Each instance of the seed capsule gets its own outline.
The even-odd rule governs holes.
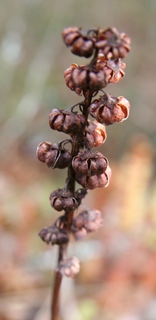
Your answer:
[[[64,41],[67,46],[72,46],[74,42],[79,36],[79,29],[76,27],[67,27],[69,28],[65,28],[63,31],[62,36]]]
[[[57,189],[59,190],[53,191],[50,195],[50,203],[51,205],[55,210],[60,211],[65,210],[65,212],[69,212],[77,208],[79,204],[79,203],[75,197],[70,191],[62,189]]]
[[[74,83],[72,78],[72,74],[73,70],[77,68],[79,66],[76,64],[72,64],[70,67],[65,70],[64,75],[65,80],[66,84],[70,89],[70,90],[75,91],[78,95],[82,95],[82,89],[78,87],[76,87]]]
[[[71,46],[71,52],[79,56],[82,56],[87,58],[91,56],[93,52],[94,48],[94,44],[91,37],[88,36],[88,34],[82,31],[76,27],[70,27],[65,29],[64,30],[62,34],[63,38],[63,39],[65,43],[67,46]]]
[[[59,189],[52,192],[51,191],[50,198],[50,203],[53,208],[58,211],[66,210],[64,211],[67,212],[71,211],[75,209],[81,204],[81,200],[84,198],[87,193],[88,192],[84,189],[78,189],[75,193],[71,193],[70,191],[63,189]]]
[[[81,36],[79,38],[74,41],[71,51],[73,53],[76,55],[88,58],[89,57],[93,54],[94,46],[93,42],[91,40]]]
[[[100,54],[97,61],[96,65],[96,69],[98,70],[102,69],[105,75],[107,76],[109,84],[110,83],[116,83],[120,81],[124,76],[125,74],[124,70],[126,66],[126,65],[121,59],[115,60],[112,59],[108,60],[105,58],[103,54]]]
[[[62,261],[58,264],[58,266],[56,270],[59,271],[64,277],[64,275],[68,277],[73,278],[75,274],[76,275],[80,270],[80,265],[79,261],[77,257],[73,257]]]
[[[116,28],[109,28],[105,30],[99,29],[97,40],[95,44],[96,47],[101,50],[107,60],[112,59],[117,59],[122,58],[122,59],[127,55],[130,50],[130,38],[124,33],[119,33]]]
[[[79,66],[79,67],[73,69],[71,76],[74,86],[74,87],[83,89],[84,90],[99,90],[104,87],[106,86],[107,82],[108,81],[106,76],[103,71],[104,70],[92,70],[88,67],[83,66]]]
[[[72,166],[77,175],[84,175],[88,176],[99,175],[103,173],[106,169],[108,164],[108,162],[107,158],[102,155],[102,153],[98,152],[82,152],[84,151],[80,152],[73,158],[72,162]]]
[[[105,95],[100,97],[100,99],[97,99],[93,101],[89,108],[89,112],[91,116],[95,118],[98,122],[108,125],[118,122],[121,122],[127,119],[129,115],[130,108],[130,104],[128,100],[121,96],[117,98],[110,95]]]
[[[76,240],[80,240],[86,237],[88,233],[96,231],[102,226],[103,222],[102,215],[101,217],[101,212],[97,210],[84,210],[73,220],[72,225],[72,232]]]
[[[57,109],[53,109],[49,115],[49,124],[52,129],[55,130],[70,134],[73,134],[83,130],[86,120],[84,116],[80,114],[70,112],[70,111],[63,110]]]
[[[104,143],[107,137],[106,129],[104,125],[101,124],[96,121],[92,122],[89,119],[88,121],[88,125],[85,129],[85,137],[91,148],[93,147],[97,147]]]
[[[83,186],[84,188],[92,190],[96,188],[107,187],[109,183],[111,175],[111,170],[109,166],[108,165],[106,171],[102,174],[101,175],[97,175],[89,176],[76,174],[75,178],[77,182]]]
[[[65,168],[70,164],[71,160],[71,155],[68,151],[63,148],[60,147],[59,144],[52,144],[48,142],[44,142],[40,143],[37,149],[37,156],[39,160],[46,163],[48,167],[56,168],[60,168],[61,169]]]
[[[88,231],[86,232],[91,232],[95,231],[103,224],[103,220],[101,214],[102,213],[98,210],[84,210],[74,219],[73,224],[76,227],[74,228],[79,228],[79,229],[83,227]]]
[[[38,146],[37,148],[36,155],[39,161],[40,160],[41,162],[45,162],[45,158],[48,151],[50,150],[51,144],[50,142],[41,142]]]
[[[55,226],[56,225],[51,225],[53,226],[46,227],[42,229],[39,233],[39,235],[43,241],[45,241],[48,245],[50,242],[53,246],[55,244],[60,245],[68,242],[69,240],[68,234],[66,230],[64,229],[60,229]]]

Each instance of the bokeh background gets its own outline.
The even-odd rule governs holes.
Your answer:
[[[49,319],[50,298],[53,275],[52,270],[56,266],[57,249],[46,246],[37,235],[41,228],[52,223],[57,215],[50,207],[48,198],[51,191],[63,186],[67,171],[51,170],[36,159],[36,147],[42,141],[56,142],[64,138],[63,134],[51,131],[48,124],[48,115],[53,107],[67,108],[82,99],[66,87],[63,76],[64,70],[72,63],[86,63],[86,59],[73,56],[62,41],[61,34],[64,28],[73,25],[85,28],[114,26],[120,31],[124,31],[132,40],[132,49],[126,60],[126,75],[120,83],[107,86],[107,92],[117,96],[123,95],[131,102],[131,112],[128,121],[107,128],[107,140],[100,150],[108,159],[113,172],[109,188],[90,191],[83,203],[82,208],[93,207],[102,211],[104,224],[100,231],[91,235],[84,241],[70,244],[69,255],[75,254],[81,261],[81,271],[75,280],[64,279],[61,296],[61,319],[88,320],[156,320],[156,177],[155,173],[156,119],[156,91],[155,87],[156,53],[156,0],[150,0],[50,0],[0,0],[0,95],[1,99],[0,116],[0,280],[0,320],[38,320]]]

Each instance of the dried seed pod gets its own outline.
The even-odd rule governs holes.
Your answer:
[[[88,121],[88,125],[85,129],[85,137],[91,148],[93,147],[97,147],[104,143],[107,137],[106,129],[105,126],[100,123],[96,122],[98,121],[91,122],[89,119]]]
[[[45,162],[45,158],[48,151],[50,150],[51,144],[50,142],[41,142],[38,146],[37,148],[36,155],[39,161],[40,160],[41,162]]]
[[[98,210],[84,210],[73,220],[71,229],[74,236],[76,240],[80,240],[86,237],[87,233],[93,232],[98,230],[102,225],[103,224],[103,220],[101,214],[102,213]]]
[[[98,210],[87,210],[89,211],[85,211],[87,212],[86,219],[84,225],[84,226],[88,233],[89,232],[93,232],[98,230],[103,224],[103,220],[101,214],[102,213]],[[82,213],[83,215],[83,212]]]
[[[51,226],[47,227],[46,227],[42,229],[39,233],[39,235],[43,241],[45,241],[48,245],[50,242],[53,246],[55,244],[59,245],[67,243],[69,241],[69,237],[67,231],[64,229],[60,229],[54,225]]]
[[[56,271],[60,272],[64,277],[64,275],[71,278],[73,278],[80,270],[80,265],[79,261],[77,257],[72,257],[72,258],[61,261],[58,265]]]
[[[73,53],[79,56],[82,56],[87,58],[91,56],[93,52],[94,48],[94,44],[91,38],[89,35],[76,27],[71,27],[64,29],[64,30],[62,34],[63,38],[63,39],[66,45],[68,46],[72,46],[71,51]]]
[[[89,112],[91,116],[95,118],[98,122],[108,125],[118,122],[121,122],[127,119],[129,115],[130,108],[130,104],[128,100],[121,96],[117,98],[110,95],[105,95],[100,97],[100,99],[97,99],[93,101],[89,108]]]
[[[100,54],[97,61],[96,68],[98,70],[102,69],[107,76],[109,84],[110,83],[116,83],[120,81],[124,76],[125,74],[124,70],[126,66],[126,65],[121,59],[115,60],[112,59],[108,60],[105,58],[103,54]]]
[[[80,29],[74,26],[73,27],[69,27],[64,29],[62,35],[64,41],[67,46],[72,46],[75,40],[80,36],[79,30]]]
[[[107,187],[109,183],[111,175],[111,170],[108,164],[106,171],[103,174],[99,175],[95,175],[91,176],[83,175],[76,174],[75,178],[77,182],[83,186],[84,188],[89,189],[91,190],[96,188]]]
[[[84,116],[80,114],[69,111],[57,109],[53,109],[49,115],[49,124],[52,129],[55,130],[70,134],[74,134],[83,130],[84,126],[85,126],[86,120]]]
[[[130,50],[130,38],[124,33],[119,33],[116,28],[109,28],[105,30],[99,29],[97,40],[95,44],[96,48],[100,49],[104,55],[106,59],[115,59],[124,58]]]
[[[76,87],[74,83],[72,78],[72,74],[73,70],[77,68],[79,66],[76,64],[72,64],[70,67],[65,70],[64,75],[65,80],[66,84],[71,90],[76,92],[78,95],[82,95],[82,89],[78,87]]]
[[[108,81],[107,77],[106,76],[103,71],[104,70],[93,70],[91,69],[87,66],[78,66],[78,67],[73,69],[71,73],[71,78],[73,82],[74,87],[76,88],[80,88],[84,90],[95,90],[93,91],[99,90],[104,87],[105,87]]]
[[[102,153],[98,152],[85,152],[81,151],[73,158],[72,162],[72,166],[77,175],[84,175],[89,176],[102,174],[106,169],[108,164],[108,162],[107,158],[102,155]]]
[[[55,149],[53,148],[47,153],[45,161],[48,166],[49,167],[63,169],[69,166],[69,165],[71,161],[71,155],[67,150],[63,149]]]
[[[79,38],[74,41],[73,46],[71,50],[71,52],[79,56],[85,57],[87,58],[91,56],[93,54],[94,46],[93,42],[89,39],[86,38],[88,37],[84,37],[80,36]]]
[[[52,192],[51,191],[50,198],[50,203],[51,205],[55,210],[60,211],[65,210],[65,212],[69,212],[75,209],[79,206],[79,201],[76,199],[74,194],[67,190],[61,189],[59,189]]]
[[[92,232],[97,230],[103,224],[103,220],[101,214],[102,213],[98,210],[84,210],[74,219],[73,223],[74,227],[80,229],[83,227],[88,231],[86,232]]]
[[[48,142],[44,142],[40,143],[37,149],[37,156],[39,160],[46,163],[48,167],[56,168],[60,168],[61,169],[65,168],[70,164],[71,160],[71,155],[68,151],[63,148],[60,147],[59,144],[52,144]]]

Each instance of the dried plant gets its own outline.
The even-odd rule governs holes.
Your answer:
[[[91,149],[98,146],[105,142],[107,136],[105,125],[121,122],[129,117],[130,104],[123,96],[114,97],[103,90],[110,83],[116,83],[120,81],[124,75],[125,64],[122,60],[127,55],[130,50],[130,40],[125,33],[119,33],[115,28],[101,29],[91,29],[86,32],[80,28],[74,27],[69,27],[64,30],[62,36],[66,45],[71,48],[71,52],[76,55],[87,58],[92,57],[90,63],[86,65],[82,65],[72,64],[64,73],[65,82],[68,87],[77,94],[84,97],[82,101],[74,105],[67,110],[53,109],[49,115],[49,124],[52,129],[68,134],[71,137],[57,143],[41,142],[37,149],[37,156],[40,161],[46,163],[48,167],[63,169],[68,167],[68,172],[64,188],[50,192],[50,204],[56,211],[64,213],[51,226],[43,228],[38,235],[48,244],[58,245],[59,249],[55,280],[52,300],[51,313],[51,319],[54,320],[58,319],[59,303],[59,294],[62,277],[65,275],[72,278],[79,272],[80,268],[78,257],[67,258],[67,247],[72,233],[76,241],[82,239],[89,233],[97,230],[102,224],[102,215],[97,209],[85,210],[75,216],[75,210],[80,206],[82,199],[87,195],[87,190],[102,187],[107,187],[109,183],[111,175],[108,159],[101,153]],[[82,188],[76,190],[76,181]],[[89,116],[96,120],[90,121]],[[96,97],[100,92],[100,96]]]

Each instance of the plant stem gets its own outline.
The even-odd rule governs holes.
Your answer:
[[[57,320],[59,309],[59,298],[60,288],[62,280],[62,274],[58,271],[56,271],[56,273],[54,283],[54,287],[52,296],[51,309],[51,320]],[[65,250],[65,245],[61,245],[59,248],[58,263],[63,260],[65,254],[66,248]]]
[[[60,272],[58,271],[56,271],[54,286],[53,295],[52,295],[51,312],[51,320],[57,320],[59,309],[59,296],[60,288],[62,280],[62,276]]]
[[[56,271],[54,283],[54,287],[52,296],[51,307],[51,320],[56,320],[58,319],[59,307],[59,296],[62,279],[62,274],[58,271]],[[75,189],[75,173],[72,167],[72,165],[70,165],[68,169],[67,184],[66,188],[70,191],[74,193]],[[77,136],[73,137],[72,150],[71,149],[72,159],[78,152],[82,145],[82,141],[83,137],[82,132]],[[83,103],[83,115],[84,115],[86,119],[86,123],[87,123],[88,113],[88,106],[90,105],[92,97],[92,93],[88,90],[86,93],[85,99]],[[65,214],[65,218],[64,227],[69,233],[71,226],[72,222],[74,213],[74,211],[69,212],[71,213]],[[58,266],[61,261],[63,261],[67,251],[68,243],[67,244],[61,245],[60,244],[58,258]]]

